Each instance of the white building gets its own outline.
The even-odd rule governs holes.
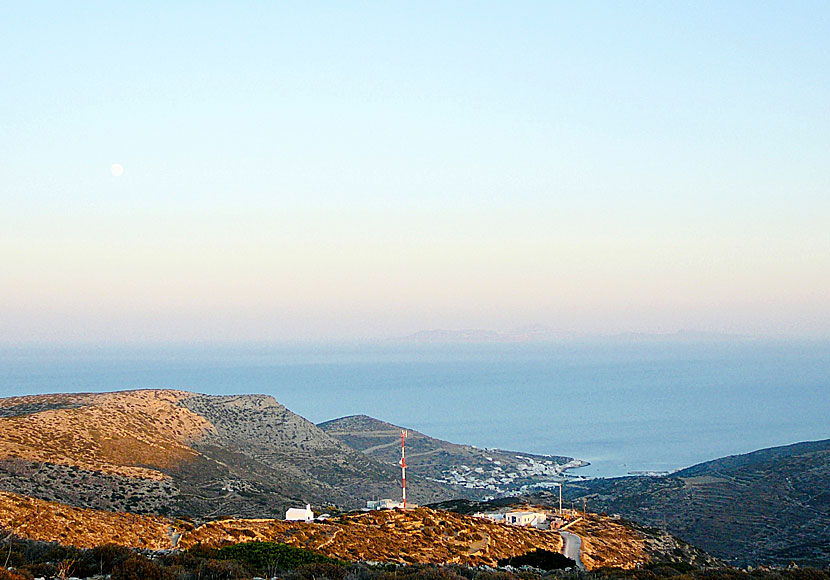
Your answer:
[[[299,521],[312,522],[314,519],[314,515],[309,503],[303,508],[289,508],[286,512],[285,520],[290,521]]]
[[[392,499],[381,499],[379,500],[373,500],[367,501],[367,508],[371,510],[392,509],[399,508],[403,507],[403,503]]]
[[[546,513],[534,511],[512,511],[504,514],[504,521],[510,525],[525,526],[537,526],[544,523],[547,518]]]

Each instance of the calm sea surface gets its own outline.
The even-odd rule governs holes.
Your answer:
[[[633,470],[670,470],[730,454],[805,440],[830,438],[830,342],[727,342],[675,343],[598,341],[542,344],[443,345],[388,344],[275,346],[35,347],[0,347],[0,396],[55,392],[100,391],[138,388],[178,388],[213,394],[268,393],[292,410],[315,422],[352,414],[366,414],[459,443],[577,457],[593,463],[580,472],[586,475],[621,475]]]

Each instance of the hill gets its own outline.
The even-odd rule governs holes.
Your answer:
[[[546,488],[553,480],[558,480],[566,469],[586,464],[568,457],[539,455],[494,449],[482,449],[467,445],[456,444],[431,437],[414,430],[408,430],[406,445],[407,464],[413,473],[417,473],[435,482],[458,487],[458,497],[477,498],[510,494],[535,488]],[[391,466],[400,465],[400,437],[401,427],[364,415],[354,415],[318,424],[323,431],[347,445],[378,461]]]
[[[8,530],[17,537],[87,548],[107,543],[154,550],[175,548],[184,549],[199,545],[215,547],[258,540],[284,543],[348,561],[441,564],[496,565],[500,559],[524,555],[539,549],[558,552],[562,549],[562,538],[557,532],[500,524],[465,515],[423,507],[407,510],[387,510],[341,516],[321,523],[291,522],[273,519],[221,519],[194,526],[184,521],[160,517],[75,508],[67,505],[0,492],[0,529]],[[670,554],[665,551],[666,543],[655,542],[653,537],[629,525],[596,515],[590,515],[573,525],[583,539],[583,558],[588,570],[613,565],[628,569],[640,564],[672,562],[711,564],[713,559],[702,559],[698,553],[678,551],[676,542]]]
[[[218,515],[251,516],[282,516],[287,506],[310,503],[351,508],[364,506],[367,498],[396,495],[399,485],[399,470],[353,449],[264,395],[210,396],[171,390],[145,390],[95,394],[57,394],[0,399],[0,489],[84,508],[177,515],[203,519]],[[412,499],[418,503],[453,496],[452,487],[413,476]]]
[[[793,561],[800,564],[827,565],[830,561],[830,544],[827,533],[830,528],[830,439],[772,448],[706,462],[663,477],[631,477],[575,482],[564,489],[568,498],[586,498],[592,510],[617,513],[647,525],[663,527],[672,533],[735,565],[763,563],[785,565]]]

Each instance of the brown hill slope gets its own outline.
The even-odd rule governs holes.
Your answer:
[[[289,505],[309,502],[321,505],[362,506],[367,498],[392,495],[399,489],[398,471],[352,449],[265,395],[209,396],[170,390],[146,390],[96,394],[48,395],[0,399],[0,488],[44,499],[62,501],[75,506],[146,513],[170,513],[205,519],[218,514],[242,516],[280,516]],[[451,496],[450,487],[414,478],[411,493],[416,502]]]
[[[311,549],[346,560],[363,560],[406,563],[458,563],[495,565],[498,559],[523,554],[539,547],[555,552],[561,550],[562,540],[558,533],[498,524],[468,516],[422,508],[403,511],[399,510],[374,511],[365,514],[345,516],[326,523],[312,524],[267,520],[227,520],[211,522],[192,531],[182,538],[181,545],[185,547],[199,543],[214,545],[254,540],[271,540]]]
[[[526,487],[541,486],[555,478],[565,469],[576,464],[572,458],[559,456],[545,456],[494,449],[483,449],[467,445],[456,444],[431,437],[414,430],[408,430],[406,445],[407,465],[415,472],[436,481],[457,487],[459,497],[480,498],[487,495],[497,495],[514,492]],[[325,432],[366,455],[389,465],[398,465],[400,458],[400,427],[365,415],[354,415],[318,424]]]
[[[657,563],[682,563],[700,567],[718,567],[724,564],[701,550],[682,541],[661,530],[640,526],[627,521],[616,520],[596,514],[588,513],[568,529],[582,537],[582,559],[588,570],[605,567],[634,568],[640,564]]]
[[[175,538],[182,530],[166,518],[77,508],[55,502],[49,502],[0,491],[0,529],[5,529],[23,538],[88,548],[108,543],[155,550],[171,548]]]
[[[210,522],[195,528],[189,524],[160,517],[74,508],[66,505],[0,492],[0,529],[9,530],[19,537],[89,548],[106,543],[150,549],[187,548],[198,544],[216,546],[256,540],[282,542],[346,560],[409,563],[454,563],[495,565],[499,559],[520,555],[540,548],[556,552],[562,549],[562,540],[557,532],[511,526],[450,512],[421,508],[403,511],[393,510],[350,515],[315,524],[268,519],[223,519]],[[655,548],[656,537],[625,524],[594,515],[572,526],[583,538],[583,560],[589,569],[610,566],[632,568],[638,563],[674,561],[708,565],[712,560],[683,560],[678,554],[676,544],[670,558],[666,558],[664,542]]]
[[[787,564],[793,561],[804,564],[825,565],[830,562],[830,543],[827,538],[830,524],[830,439],[773,448],[703,463],[665,477],[632,477],[576,482],[565,488],[567,497],[586,497],[592,509],[618,513],[648,525],[661,527],[721,558],[738,565],[764,563]]]

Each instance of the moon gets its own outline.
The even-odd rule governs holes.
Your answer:
[[[111,174],[115,177],[120,177],[123,175],[124,171],[124,167],[119,163],[113,163],[111,166]]]

